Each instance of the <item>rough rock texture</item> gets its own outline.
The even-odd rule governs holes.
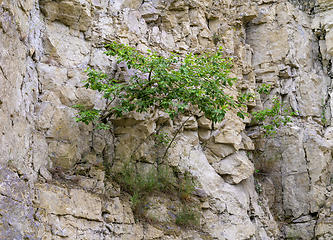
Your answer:
[[[257,239],[333,239],[332,204],[332,157],[333,135],[332,121],[333,105],[332,99],[333,17],[333,2],[329,0],[306,1],[300,0],[286,1],[282,0],[222,1],[200,0],[191,1],[85,0],[0,0],[0,235],[0,239],[224,239],[228,240]],[[265,137],[258,126],[251,124],[250,117],[240,120],[231,110],[221,123],[214,124],[200,114],[190,117],[168,151],[166,163],[178,178],[189,172],[197,181],[194,197],[187,199],[186,205],[197,204],[201,222],[195,228],[181,228],[174,224],[184,199],[173,196],[148,196],[142,213],[148,222],[137,219],[131,208],[131,197],[105,175],[115,172],[132,156],[136,157],[139,171],[148,172],[153,169],[165,150],[157,136],[162,133],[173,136],[189,116],[184,116],[171,120],[168,115],[156,109],[144,114],[132,113],[121,119],[113,119],[110,131],[94,130],[92,125],[85,125],[74,120],[76,110],[70,107],[78,103],[101,109],[107,105],[96,92],[84,88],[85,68],[92,67],[120,80],[128,79],[132,73],[125,65],[103,55],[104,43],[112,41],[126,43],[144,52],[149,48],[165,56],[171,51],[203,53],[221,46],[225,49],[225,55],[234,57],[232,76],[239,78],[230,93],[237,95],[237,91],[252,92],[262,83],[272,84],[271,95],[263,95],[248,104],[249,112],[267,107],[275,94],[299,114],[273,136]]]

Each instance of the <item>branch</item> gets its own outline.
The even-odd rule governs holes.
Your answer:
[[[194,114],[191,114],[182,124],[177,130],[173,138],[170,142],[166,150],[165,151],[162,159],[165,159],[167,153],[170,147],[174,141],[177,136],[179,132],[184,126],[185,124]]]
[[[140,92],[144,91],[145,90],[151,86],[158,81],[156,80],[158,79],[156,79],[152,81],[151,82],[151,77],[153,69],[154,68],[152,68],[149,73],[148,79],[148,83],[142,88]],[[107,118],[112,116],[113,114],[113,112],[109,112],[109,113],[103,116],[101,116],[101,121],[105,120]],[[137,95],[134,95],[128,99],[128,102],[132,102],[134,99],[138,97],[139,93],[135,94]]]

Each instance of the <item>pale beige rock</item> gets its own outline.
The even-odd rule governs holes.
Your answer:
[[[184,128],[184,129],[189,130],[196,130],[198,128],[198,124],[195,117],[193,116],[189,117],[187,116],[183,116],[182,119],[182,123],[184,123],[185,121]]]
[[[333,127],[329,127],[325,130],[324,137],[328,140],[332,140],[333,138]]]
[[[148,197],[146,203],[148,207],[146,208],[145,209],[143,213],[146,218],[154,221],[158,221],[166,223],[175,223],[176,219],[176,210],[180,208],[179,202],[172,201],[169,199],[162,197]]]
[[[112,65],[112,59],[104,54],[103,53],[107,50],[105,49],[93,49],[91,53],[91,56],[89,64],[90,65],[95,69],[105,73],[109,73],[113,70],[115,70],[115,61]]]
[[[159,125],[161,125],[172,126],[173,124],[168,114],[161,111],[158,111],[158,115],[156,120],[156,124]]]
[[[144,2],[139,9],[139,11],[144,19],[148,23],[155,21],[156,21],[159,15],[159,11],[153,6],[151,2]]]
[[[32,146],[33,156],[33,166],[35,171],[37,172],[41,170],[41,168],[45,168],[41,171],[43,171],[46,169],[49,169],[52,165],[50,160],[48,157],[48,145],[46,140],[42,134],[38,133],[33,133],[32,136],[34,142]],[[45,173],[45,176],[47,176],[47,173]]]
[[[126,117],[120,118],[114,118],[111,120],[115,125],[124,126],[131,126],[135,124],[140,123],[147,119],[148,115],[149,114],[142,114],[135,112],[130,112],[130,113],[125,116]]]
[[[45,1],[42,1],[42,6],[42,10],[51,21],[58,19],[65,24],[74,28],[84,31],[86,31],[90,25],[91,21],[90,6],[86,1],[68,0],[69,1],[64,1],[57,3],[51,2],[43,3]]]
[[[207,141],[207,143],[205,153],[210,163],[212,163],[221,160],[221,159],[226,157],[235,152],[236,150],[232,145],[226,144],[217,144],[213,141],[212,137],[211,139]]]
[[[123,205],[118,197],[115,198],[107,202],[103,205],[103,212],[108,213],[103,215],[104,218],[107,223],[124,223],[124,212]]]
[[[227,116],[224,122],[215,124],[211,135],[209,123],[194,125],[181,132],[169,150],[168,159],[176,172],[190,171],[197,178],[201,189],[207,194],[201,222],[202,236],[194,230],[175,230],[177,235],[163,236],[161,232],[151,234],[139,224],[135,224],[128,201],[122,201],[123,212],[122,223],[106,223],[102,218],[102,211],[92,208],[99,205],[99,196],[83,191],[37,185],[36,191],[41,203],[26,204],[22,201],[11,201],[21,195],[28,199],[34,198],[16,190],[17,182],[11,185],[17,194],[1,193],[1,209],[13,209],[11,226],[5,230],[0,223],[0,232],[6,234],[17,230],[21,235],[6,235],[5,239],[20,239],[30,232],[32,238],[53,239],[143,239],[147,238],[184,239],[214,238],[219,239],[274,239],[281,238],[270,212],[274,213],[276,219],[290,219],[295,222],[283,229],[285,236],[292,237],[294,229],[301,230],[302,239],[314,239],[314,215],[319,213],[315,235],[319,240],[330,239],[333,233],[330,212],[331,140],[332,136],[330,127],[332,107],[330,79],[327,75],[332,73],[331,62],[332,0],[318,0],[315,9],[313,1],[297,1],[300,7],[284,1],[266,0],[252,1],[217,1],[205,0],[185,1],[73,0],[51,1],[2,0],[0,8],[0,128],[1,134],[0,143],[1,161],[17,168],[23,182],[29,179],[29,186],[33,186],[38,173],[50,180],[45,169],[52,169],[50,158],[57,161],[63,159],[67,169],[77,161],[88,160],[87,175],[79,178],[78,185],[86,190],[114,198],[122,196],[118,185],[109,183],[103,188],[104,173],[94,168],[103,162],[116,171],[119,162],[125,161],[136,148],[139,160],[153,163],[156,155],[155,141],[146,138],[164,124],[168,126],[168,133],[174,133],[173,122],[164,114],[150,114],[142,116],[130,116],[113,121],[120,127],[96,134],[92,125],[77,124],[73,119],[75,112],[70,106],[80,103],[92,108],[102,109],[105,104],[94,91],[85,89],[82,82],[87,76],[80,71],[88,66],[104,71],[123,80],[129,79],[131,73],[118,71],[113,61],[102,54],[104,42],[117,41],[129,44],[144,52],[148,49],[156,50],[161,56],[179,50],[181,54],[192,52],[196,54],[205,53],[222,45],[225,56],[234,56],[232,75],[238,78],[235,89],[248,92],[254,91],[258,84],[267,83],[272,84],[272,94],[258,98],[256,109],[271,106],[270,100],[274,94],[282,95],[286,106],[300,111],[301,116],[293,119],[294,125],[289,124],[273,138],[263,138],[256,134],[256,146],[258,150],[252,153],[257,166],[268,169],[266,179],[256,179],[263,190],[259,201],[251,176],[235,185],[226,184],[212,166],[224,161],[236,154],[236,149],[254,150],[254,144],[243,132],[246,124],[250,123],[249,117],[236,127],[228,122],[236,119],[232,116]],[[329,120],[323,131],[321,119],[323,114]],[[64,184],[75,185],[70,179],[63,179]],[[6,188],[7,181],[2,180],[1,191]],[[58,158],[51,153],[57,150]],[[255,107],[255,100],[248,107]],[[232,163],[222,168],[233,167]],[[311,17],[307,12],[313,9]],[[323,99],[326,105],[324,114]]]
[[[79,217],[97,221],[101,221],[102,219],[102,208],[101,199],[96,196],[94,196],[82,190],[75,189],[71,189],[69,194],[73,205],[73,215]]]
[[[221,144],[232,144],[237,150],[238,148],[242,138],[240,134],[243,129],[244,129],[244,125],[240,118],[236,116],[233,114],[227,114],[226,116],[226,120],[223,126],[218,129],[220,130],[212,135],[216,136],[214,138],[215,143]]]
[[[53,21],[57,18],[58,13],[59,9],[58,8],[58,4],[55,2],[47,2],[43,4],[41,4],[41,10],[46,16],[48,20]]]
[[[245,150],[251,150],[251,151],[255,150],[255,146],[252,140],[243,132],[241,133],[243,148]]]
[[[64,215],[69,214],[73,215],[77,217],[85,218],[90,220],[101,221],[102,219],[102,208],[100,199],[82,190],[74,189],[70,190],[69,192],[65,189],[57,187],[50,185],[39,185],[37,189],[38,199],[39,206],[45,209],[49,213],[60,215]]]
[[[205,211],[203,217],[206,223],[204,226],[205,230],[210,232],[213,237],[217,238],[221,238],[221,232],[223,233],[222,237],[224,237],[221,239],[226,239],[230,240],[235,239],[246,239],[255,233],[255,226],[248,220],[239,218],[239,216],[232,216],[230,220],[233,221],[238,222],[237,227],[231,223],[227,222],[229,223],[216,221],[217,217],[217,216],[210,211]],[[210,225],[216,222],[218,223],[212,228],[211,229]]]
[[[184,131],[183,134],[182,133],[179,137],[179,140],[190,144],[194,146],[198,145],[199,144],[199,140],[198,133],[195,131]]]
[[[88,191],[95,192],[100,189],[97,188],[98,182],[96,179],[80,176],[78,181],[78,185],[84,189],[84,190]]]
[[[39,78],[41,82],[43,91],[48,90],[53,91],[59,94],[60,88],[62,88],[63,83],[65,83],[67,79],[67,69],[61,67],[51,66],[47,64],[39,63],[37,67]]]
[[[79,34],[79,37],[72,36],[69,32],[69,28],[62,24],[58,22],[53,22],[47,25],[46,32],[46,37],[44,41],[44,47],[46,54],[47,52],[48,57],[45,57],[45,62],[55,60],[61,64],[67,67],[72,66],[76,66],[80,64],[84,64],[88,63],[89,59],[89,44],[85,41],[82,33]]]
[[[197,119],[198,125],[201,128],[208,129],[212,129],[212,121],[203,116]]]
[[[161,43],[165,48],[169,50],[174,48],[175,45],[174,40],[174,36],[171,34],[165,31],[162,31],[161,36]]]
[[[164,235],[162,231],[150,225],[147,225],[145,228],[144,232],[145,234],[145,239],[156,239],[162,237]]]
[[[39,172],[47,181],[51,181],[52,180],[52,176],[50,172],[43,166],[39,168]]]
[[[302,100],[299,103],[299,107],[302,115],[315,115],[319,116],[321,113],[321,107],[323,96],[326,96],[327,92],[326,87],[328,84],[328,77],[320,77],[312,71],[309,75],[305,73],[301,78],[297,78],[297,84],[299,88],[297,96],[296,95],[297,101]]]
[[[331,150],[332,145],[320,137],[315,135],[311,135],[314,134],[310,132],[306,137],[308,138],[304,142],[304,147],[306,155],[306,159],[308,162],[309,179],[311,185],[309,195],[315,199],[310,202],[310,211],[315,212],[319,210],[319,205],[325,202],[327,190],[326,189],[326,183],[330,178],[330,174],[327,168],[330,164],[330,160]]]
[[[211,136],[211,130],[200,128],[198,130],[198,134],[200,141],[207,141]]]
[[[214,163],[213,166],[217,173],[219,173],[223,178],[224,176],[225,181],[231,184],[236,184],[252,175],[254,171],[254,168],[253,163],[250,162],[244,151],[239,151],[225,158],[219,162],[218,163]]]
[[[142,3],[140,0],[115,0],[115,1],[112,5],[112,7],[116,9],[117,10],[119,10],[125,8],[137,9]]]
[[[49,145],[49,156],[52,161],[53,161],[55,167],[59,167],[64,170],[70,170],[74,165],[77,159],[77,144],[73,143],[67,143],[59,141],[52,141]]]
[[[330,31],[326,34],[326,45],[327,51],[330,56],[333,56],[333,32],[332,30]]]

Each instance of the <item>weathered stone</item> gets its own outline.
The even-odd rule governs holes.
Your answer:
[[[50,158],[53,162],[55,167],[58,167],[65,170],[70,170],[74,165],[77,159],[77,145],[75,144],[67,143],[59,141],[52,141],[49,145],[50,152],[49,155]]]
[[[150,225],[147,225],[144,231],[145,235],[145,238],[148,239],[156,239],[162,237],[164,235],[162,231]]]
[[[100,221],[102,220],[102,207],[100,199],[82,190],[73,189],[68,192],[66,189],[49,185],[39,185],[37,189],[38,202],[39,206],[46,210],[49,214],[50,213],[58,215],[63,215],[70,214],[74,216],[83,218],[91,220]]]
[[[146,206],[143,213],[146,218],[151,220],[153,221],[157,221],[170,224],[175,223],[176,219],[176,214],[175,210],[179,209],[181,207],[180,206],[179,202],[172,201],[168,199],[161,197],[152,197],[154,196],[148,198],[146,202]]]
[[[80,64],[84,64],[88,63],[89,57],[89,45],[85,40],[81,33],[79,37],[75,37],[69,34],[69,28],[62,24],[58,22],[54,22],[48,25],[47,24],[46,34],[46,38],[44,42],[45,43],[44,47],[46,52],[48,56],[43,59],[47,63],[51,61],[51,60],[55,60],[61,64],[67,67],[72,66],[76,66]]]
[[[39,168],[39,171],[43,178],[44,178],[48,181],[51,181],[52,180],[52,176],[50,172],[44,167],[43,166]]]
[[[34,221],[34,212],[35,210],[32,203],[33,193],[29,188],[27,183],[19,178],[17,174],[8,168],[0,164],[0,213],[1,215],[0,236],[5,239],[9,239],[22,238],[26,236],[37,238],[38,229],[42,225]]]
[[[211,130],[200,128],[198,130],[198,134],[200,141],[207,141],[211,136]]]
[[[278,228],[273,219],[290,219],[292,224],[281,229],[285,238],[320,239],[332,239],[331,202],[331,183],[332,165],[330,160],[332,141],[331,126],[332,110],[331,85],[332,31],[333,25],[332,0],[309,1],[299,0],[218,1],[204,0],[185,1],[73,0],[52,1],[48,0],[0,0],[0,134],[0,161],[18,169],[15,179],[9,172],[0,184],[2,203],[0,234],[4,239],[142,239],[156,238],[175,239],[198,239],[202,238],[231,239],[279,239]],[[222,122],[213,125],[197,113],[192,125],[185,126],[185,132],[181,131],[168,151],[167,162],[180,174],[186,171],[195,176],[204,194],[197,191],[195,196],[206,199],[200,224],[201,231],[160,229],[152,234],[140,224],[135,224],[128,201],[122,199],[123,215],[121,223],[106,223],[99,208],[101,196],[86,192],[47,185],[56,181],[74,189],[76,184],[87,191],[121,199],[123,194],[116,184],[106,183],[101,163],[116,173],[119,164],[129,160],[135,150],[134,158],[139,159],[138,169],[145,171],[151,164],[141,162],[155,163],[163,151],[163,147],[158,148],[153,135],[160,131],[174,134],[173,122],[167,115],[154,110],[150,113],[113,120],[117,127],[108,131],[93,131],[93,125],[77,124],[73,118],[77,111],[69,107],[81,103],[89,108],[103,109],[107,104],[100,93],[85,88],[81,81],[88,78],[82,70],[89,66],[102,71],[121,81],[129,81],[134,71],[102,54],[104,44],[115,40],[132,46],[145,54],[149,48],[162,56],[168,56],[170,52],[202,54],[224,47],[223,57],[234,56],[230,76],[238,79],[232,88],[226,87],[225,92],[237,99],[238,91],[251,93],[262,83],[271,84],[271,93],[247,104],[253,111],[271,107],[272,96],[277,95],[284,101],[283,106],[300,112],[273,137],[263,137],[260,131],[252,135],[256,140],[255,145],[243,132],[246,124],[256,127],[248,118],[239,121],[231,109]],[[256,187],[252,176],[240,181],[240,170],[247,158],[237,167],[233,160],[218,170],[236,173],[232,181],[224,173],[222,178],[213,168],[235,156],[238,149],[253,151],[251,155],[259,172]],[[46,185],[35,185],[38,173],[48,181]],[[38,195],[33,204],[29,202],[35,196],[27,194],[30,188]],[[55,170],[55,177],[51,179],[47,170],[62,165]],[[86,176],[71,177],[67,170],[78,172]],[[253,189],[260,186],[260,199]],[[229,182],[240,182],[233,185],[226,183],[223,177]],[[301,229],[300,236],[293,234]]]
[[[213,138],[211,138],[207,143],[205,153],[210,163],[212,163],[220,160],[221,159],[226,157],[235,152],[236,150],[232,145],[226,144],[216,144],[213,140]]]
[[[117,197],[107,202],[103,205],[103,212],[107,213],[103,215],[104,218],[107,223],[124,223],[124,211],[123,206],[119,198]]]
[[[254,171],[254,168],[253,163],[251,163],[247,157],[245,152],[243,151],[239,151],[225,158],[219,162],[212,165],[217,172],[218,173],[224,177],[225,181],[231,184],[236,184],[252,175]]]
[[[255,146],[252,140],[243,132],[240,134],[242,138],[243,149],[246,150],[253,150],[251,151],[255,150]],[[241,146],[240,148],[242,148]]]
[[[185,116],[182,119],[182,123],[184,123],[185,121],[184,128],[184,129],[189,130],[196,130],[198,128],[198,124],[194,116],[191,117]]]
[[[222,144],[233,144],[233,145],[237,150],[238,148],[242,138],[240,134],[242,130],[243,128],[244,130],[244,125],[240,119],[238,117],[231,114],[228,114],[227,119],[223,126],[219,128],[219,132],[214,133],[215,138],[214,136],[215,143]]]
[[[200,127],[206,129],[212,129],[212,121],[203,116],[197,119],[198,125]]]
[[[144,115],[136,112],[132,112],[128,114],[125,117],[121,118],[115,118],[111,120],[115,125],[124,126],[131,126],[135,124],[143,122],[143,121],[147,119],[145,118],[148,117]]]
[[[333,56],[333,31],[329,31],[326,35],[326,45],[327,51],[330,56]]]
[[[156,21],[159,15],[159,11],[153,6],[151,2],[144,2],[141,6],[139,10],[142,16],[148,24],[149,23],[155,21]]]

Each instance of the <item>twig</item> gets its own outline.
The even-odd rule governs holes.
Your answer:
[[[184,126],[185,124],[194,114],[191,114],[182,124],[177,130],[173,138],[170,142],[166,150],[165,151],[165,152],[162,159],[165,159],[167,153],[170,147],[174,141],[180,131]]]

